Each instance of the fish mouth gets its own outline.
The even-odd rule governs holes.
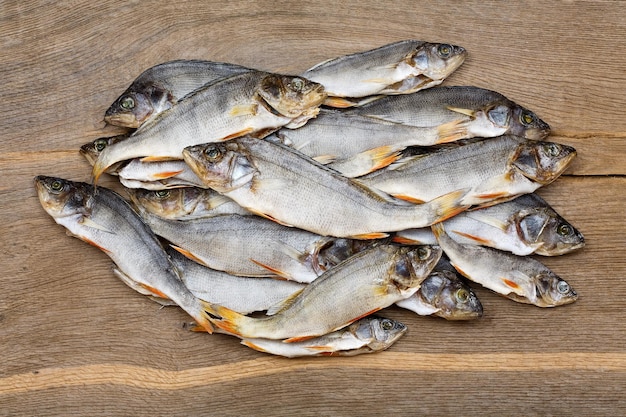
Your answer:
[[[107,124],[112,125],[123,127],[132,128],[137,128],[140,126],[140,122],[137,119],[134,114],[130,113],[116,113],[110,114],[106,113],[104,119]]]

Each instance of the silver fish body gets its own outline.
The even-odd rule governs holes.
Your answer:
[[[510,252],[522,256],[529,255],[533,253],[546,256],[553,256],[565,254],[583,247],[585,243],[583,235],[560,215],[546,202],[535,194],[527,194],[500,204],[464,212],[443,222],[448,234],[458,242],[464,244],[479,244]],[[428,227],[421,229],[413,229],[397,232],[394,239],[405,244],[436,244],[437,240]]]
[[[189,94],[209,83],[231,76],[251,71],[250,68],[228,63],[198,60],[175,60],[156,65],[146,70],[136,78],[133,82],[111,105],[106,111],[104,120],[111,125],[133,128],[137,128],[158,114],[172,107]]]
[[[209,310],[214,324],[224,331],[242,338],[256,338],[283,339],[287,342],[294,342],[315,336],[320,336],[344,327],[357,320],[410,296],[418,290],[421,283],[431,271],[441,255],[439,247],[423,246],[416,248],[401,247],[393,245],[379,245],[370,249],[360,252],[327,271],[292,298],[285,301],[283,307],[270,312],[271,316],[259,318],[244,316],[218,305],[212,305]]]
[[[284,280],[280,280],[269,278],[235,276],[203,266],[187,258],[170,247],[167,251],[171,258],[173,263],[180,272],[181,279],[187,288],[199,299],[224,306],[242,314],[247,314],[257,311],[264,311],[269,309],[303,288],[305,284]]]
[[[148,213],[142,213],[144,220],[156,234],[168,240],[182,253],[205,266],[235,275],[253,277],[280,277],[301,282],[309,282],[315,279],[323,272],[316,261],[316,252],[327,242],[327,238],[299,229],[287,227],[257,216],[243,216],[232,214],[183,221],[167,220]]]
[[[202,143],[225,140],[230,138],[253,133],[263,135],[280,127],[291,124],[300,125],[316,115],[322,102],[326,96],[322,86],[299,77],[278,75],[259,71],[251,71],[211,83],[198,90],[167,111],[163,112],[149,122],[144,124],[127,139],[104,148],[94,165],[92,174],[95,180],[110,166],[119,161],[141,157],[145,160],[182,159],[182,151],[185,147]]]
[[[410,126],[425,127],[438,127],[440,143],[464,138],[481,137],[493,137],[507,134],[519,136],[534,140],[543,140],[550,132],[550,126],[530,110],[517,104],[501,94],[494,91],[472,86],[451,86],[449,87],[439,87],[423,91],[419,94],[385,97],[367,104],[347,110],[347,114],[356,114]]]
[[[141,188],[126,188],[132,202],[141,211],[145,211],[162,218],[174,220],[187,220],[206,217],[212,217],[224,214],[252,215],[233,201],[221,195],[213,190],[194,187],[182,187],[173,189],[159,190],[148,190]]]
[[[399,198],[420,202],[429,201],[453,190],[464,189],[470,190],[462,200],[462,204],[483,206],[509,200],[519,195],[530,193],[542,186],[551,183],[567,168],[577,153],[574,148],[552,142],[533,141],[514,136],[501,136],[473,142],[462,146],[448,146],[433,152],[407,158],[388,167],[359,178],[362,183],[369,187],[376,188]]]
[[[371,315],[357,321],[342,329],[304,341],[289,343],[284,343],[280,340],[262,339],[243,339],[241,343],[253,349],[263,352],[286,357],[319,356],[354,356],[359,354],[379,352],[388,348],[407,332],[407,326],[397,321],[375,315]]]
[[[427,146],[437,144],[439,139],[437,128],[424,128],[397,124],[364,116],[347,114],[343,112],[322,109],[316,118],[298,129],[281,129],[264,139],[279,142],[292,147],[348,177],[358,177],[388,165],[398,158],[399,152],[409,146]]]
[[[395,201],[388,196],[374,191],[357,182],[321,165],[290,148],[280,144],[248,137],[242,137],[220,144],[209,144],[186,148],[184,152],[185,160],[207,186],[231,198],[248,210],[287,225],[293,226],[322,235],[339,237],[366,238],[384,237],[386,232],[406,229],[405,225],[429,225],[462,211],[467,207],[458,204],[466,190],[454,191],[434,201],[418,206]]]
[[[159,296],[163,296],[173,301],[189,314],[209,332],[213,329],[207,319],[203,301],[195,297],[182,283],[178,270],[172,264],[160,243],[152,232],[124,199],[114,192],[103,187],[95,188],[92,184],[74,182],[58,178],[37,176],[35,182],[41,204],[57,223],[63,226],[74,236],[97,247],[107,254],[124,274],[132,279],[147,291]]]
[[[447,235],[442,224],[431,226],[441,247],[456,269],[467,278],[493,291],[517,302],[532,304],[541,307],[552,307],[572,303],[578,298],[576,291],[565,281],[540,262],[530,257],[521,257],[492,248],[475,245],[462,245]]]
[[[457,46],[413,40],[406,40],[385,45],[375,49],[343,56],[320,63],[306,71],[301,75],[323,85],[331,97],[361,97],[379,94],[403,94],[412,93],[439,84],[463,63],[467,53],[464,48]]]
[[[129,188],[145,188],[153,190],[157,190],[184,186],[189,187],[201,187],[205,185],[182,160],[147,162],[142,162],[140,158],[136,158],[129,161],[117,170],[117,174],[121,182]],[[148,184],[141,187],[133,186],[136,184]]]

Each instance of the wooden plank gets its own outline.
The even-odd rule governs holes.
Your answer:
[[[2,147],[0,154],[0,211],[4,224],[0,232],[0,257],[5,277],[0,283],[0,405],[1,415],[192,415],[196,414],[319,415],[624,415],[626,379],[626,325],[623,320],[626,231],[623,211],[626,204],[626,120],[623,116],[623,98],[626,94],[626,24],[623,3],[610,1],[518,2],[440,2],[431,5],[411,1],[307,2],[274,1],[152,2],[100,1],[97,6],[84,0],[57,2],[41,0],[36,2],[5,1],[0,7],[0,75],[4,83],[0,93]],[[253,351],[227,336],[189,333],[182,325],[190,319],[178,308],[162,308],[128,288],[112,275],[108,256],[70,236],[41,209],[32,182],[34,175],[53,175],[88,182],[90,167],[76,151],[85,142],[120,131],[102,124],[103,111],[143,69],[167,60],[197,57],[295,74],[325,59],[408,38],[450,42],[467,47],[470,58],[445,84],[491,88],[533,110],[553,127],[552,140],[577,147],[578,157],[565,176],[539,191],[558,211],[584,233],[588,245],[577,253],[541,260],[575,287],[581,298],[574,304],[549,310],[517,304],[478,287],[477,292],[485,307],[485,317],[472,323],[454,323],[435,318],[423,318],[395,307],[384,313],[409,325],[409,332],[386,353],[350,358],[281,359]],[[114,179],[106,178],[101,184],[119,189]]]

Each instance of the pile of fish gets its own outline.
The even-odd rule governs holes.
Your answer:
[[[545,140],[551,129],[537,115],[498,93],[473,86],[435,87],[463,63],[467,52],[460,46],[409,40],[323,62],[297,76],[282,75],[226,63],[194,60],[166,62],[144,71],[106,111],[105,122],[130,129],[127,135],[96,139],[80,149],[93,166],[92,184],[38,175],[35,182],[42,207],[74,236],[102,249],[114,261],[113,273],[135,290],[165,305],[177,305],[195,319],[194,330],[234,335],[251,348],[287,357],[310,355],[353,355],[384,350],[406,332],[405,324],[373,314],[391,305],[451,320],[468,320],[482,316],[482,305],[462,276],[514,301],[546,308],[570,303],[578,298],[572,286],[530,255],[557,256],[585,246],[583,236],[533,191],[556,180],[576,155],[574,148]],[[95,184],[103,173],[118,176],[130,199]]]

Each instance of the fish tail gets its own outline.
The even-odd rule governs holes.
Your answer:
[[[213,333],[214,329],[212,324],[213,320],[213,316],[211,312],[213,306],[214,305],[210,303],[203,300],[198,299],[201,308],[200,313],[195,316],[194,318],[198,324],[200,326],[204,329],[209,333]]]
[[[438,224],[433,224],[431,227],[431,229],[433,233],[438,240],[444,235],[446,234],[445,229],[442,223],[436,223]]]
[[[437,128],[438,138],[436,144],[448,143],[451,142],[466,138],[468,137],[467,126],[467,122],[460,120],[455,120],[441,125]]]
[[[213,325],[226,332],[233,335],[240,336],[239,322],[247,317],[241,314],[222,306],[204,301],[201,300],[203,311],[207,318],[208,323],[211,329],[210,334],[213,330],[212,324]]]
[[[436,218],[432,223],[438,223],[450,218],[466,210],[470,205],[462,203],[463,199],[469,190],[467,189],[463,189],[461,190],[457,190],[434,199],[426,204],[432,205]]]

